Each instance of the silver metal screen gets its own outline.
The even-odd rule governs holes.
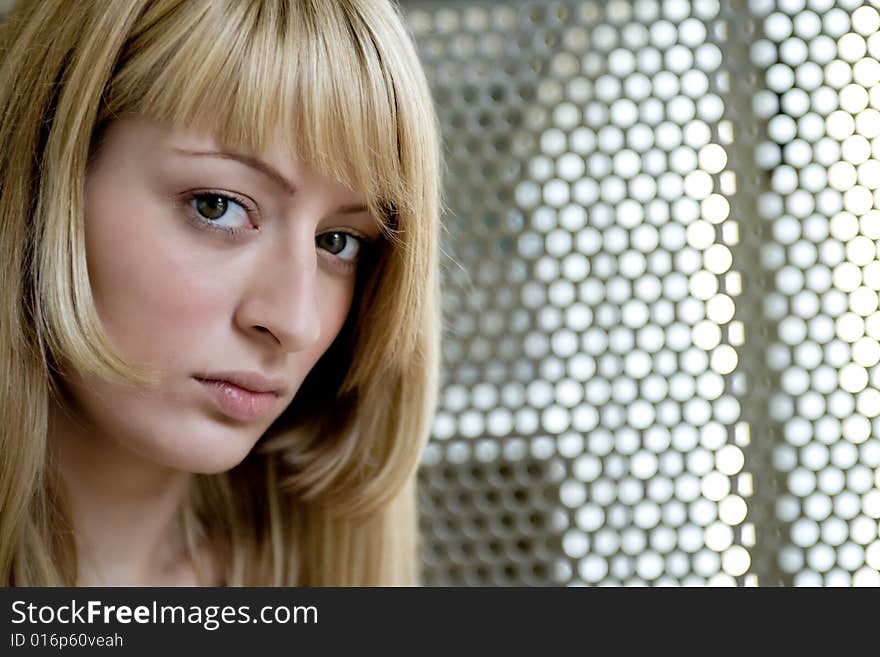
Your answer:
[[[878,2],[815,0],[587,1],[575,2],[403,2],[435,95],[446,144],[447,251],[443,388],[432,437],[420,471],[426,585],[880,585],[880,366],[880,259],[880,46]]]

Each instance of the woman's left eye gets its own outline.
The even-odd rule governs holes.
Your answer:
[[[319,235],[316,239],[317,245],[332,254],[344,261],[348,262],[352,262],[356,261],[362,245],[362,240],[353,234],[339,231],[334,231]]]
[[[230,197],[216,193],[199,193],[192,196],[190,203],[201,219],[207,223],[219,229],[233,231],[245,228],[250,222],[247,209]]]

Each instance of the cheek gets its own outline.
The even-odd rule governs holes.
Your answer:
[[[347,318],[351,307],[354,289],[353,282],[339,282],[327,291],[319,291],[318,301],[320,301],[319,310],[321,325],[321,336],[315,349],[315,361],[323,354],[337,337]]]
[[[149,204],[148,199],[144,199],[137,212],[122,216],[112,211],[116,200],[111,192],[92,199],[86,204],[86,244],[92,290],[99,316],[113,343],[128,357],[154,362],[163,356],[167,358],[186,346],[187,338],[196,336],[224,306],[226,297],[207,263],[201,263],[183,239],[165,224],[169,208]],[[122,207],[133,207],[130,194]]]

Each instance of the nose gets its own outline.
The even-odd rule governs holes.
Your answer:
[[[312,346],[320,337],[320,322],[317,292],[317,256],[313,236],[303,230],[303,234],[286,241],[278,243],[271,253],[257,262],[236,312],[236,322],[242,330],[260,339],[272,341],[288,352],[302,351]]]

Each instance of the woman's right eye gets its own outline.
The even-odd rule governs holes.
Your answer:
[[[243,205],[230,197],[219,193],[210,192],[191,195],[190,205],[197,213],[199,219],[217,229],[234,232],[245,229],[251,224],[248,211]]]

